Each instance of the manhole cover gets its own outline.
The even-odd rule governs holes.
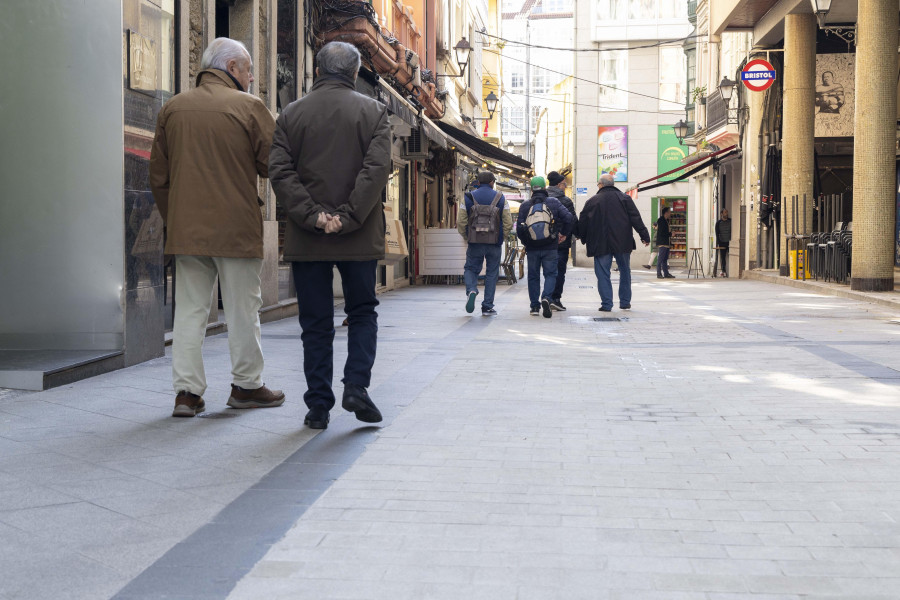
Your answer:
[[[627,318],[613,317],[594,317],[593,320],[599,322],[612,322],[627,321]]]
[[[205,412],[197,416],[200,418],[215,419],[234,418],[239,416],[239,413],[235,412],[225,412],[209,413]]]

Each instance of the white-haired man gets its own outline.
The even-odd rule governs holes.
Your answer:
[[[269,152],[274,128],[274,118],[260,99],[248,93],[253,80],[251,57],[243,44],[228,38],[216,38],[204,52],[195,89],[176,95],[160,110],[150,164],[150,185],[167,229],[166,254],[175,256],[175,314],[173,332],[173,375],[176,398],[173,416],[192,417],[206,409],[202,396],[207,387],[201,351],[215,283],[218,275],[227,322],[233,380],[228,405],[234,408],[256,408],[280,406],[284,401],[284,393],[267,389],[262,380],[263,363],[258,312],[262,305],[260,275],[263,256],[262,222],[257,193],[258,176],[267,177]]]

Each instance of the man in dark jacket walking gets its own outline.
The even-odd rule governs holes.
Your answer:
[[[528,289],[531,308],[530,314],[534,316],[542,314],[546,319],[551,317],[551,297],[556,286],[558,253],[558,244],[567,240],[571,235],[574,223],[574,216],[556,199],[547,194],[545,178],[537,176],[531,179],[532,196],[520,206],[517,222],[517,235],[525,247],[528,264]],[[541,268],[543,269],[544,281],[543,292],[541,292],[540,281]]]
[[[721,265],[721,277],[728,277],[727,270],[727,261],[732,231],[732,223],[727,209],[721,211],[721,218],[716,222],[715,227],[716,245],[719,249]]]
[[[559,311],[566,311],[565,307],[561,302],[570,250],[573,238],[569,236],[564,241],[560,241],[558,247],[558,256],[556,285],[550,301],[551,309]],[[573,220],[577,218],[577,214],[573,201],[565,195],[567,185],[564,177],[555,171],[548,173],[547,179],[549,184],[547,191],[549,196],[557,199],[573,216]]]
[[[288,216],[283,259],[291,262],[297,293],[307,390],[303,397],[309,409],[304,423],[313,429],[326,429],[335,399],[332,389],[334,324],[333,291],[333,266],[340,272],[349,324],[348,355],[343,374],[343,408],[354,413],[360,422],[380,422],[383,417],[367,393],[376,353],[377,332],[376,265],[385,253],[385,222],[381,197],[389,177],[392,136],[386,106],[355,91],[355,81],[360,65],[360,55],[354,45],[334,41],[324,46],[317,55],[317,78],[309,94],[289,105],[277,119],[268,172],[275,192]]]
[[[631,229],[637,232],[644,246],[649,245],[650,236],[632,199],[614,187],[613,175],[604,173],[600,178],[600,189],[597,194],[588,200],[580,214],[576,228],[576,234],[585,243],[587,255],[594,258],[594,264],[601,301],[600,311],[608,312],[612,310],[613,302],[613,294],[610,271],[612,261],[614,257],[619,270],[619,283],[618,294],[621,309],[631,309],[631,269],[630,265],[631,253],[636,247]]]
[[[482,304],[482,316],[493,316],[497,314],[494,305],[495,292],[498,279],[503,241],[512,229],[512,220],[508,205],[502,193],[494,190],[495,176],[486,170],[478,175],[478,187],[465,195],[464,201],[459,208],[457,218],[457,230],[467,242],[466,262],[464,270],[467,298],[466,311],[470,313],[474,312],[478,276],[485,262],[485,289]],[[485,215],[477,215],[475,211],[482,211]],[[476,230],[476,226],[482,231]]]

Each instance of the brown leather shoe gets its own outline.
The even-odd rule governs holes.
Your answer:
[[[270,390],[264,385],[257,389],[252,390],[248,390],[232,384],[230,397],[227,403],[228,406],[238,409],[275,407],[282,405],[285,399],[285,394],[280,390]]]
[[[172,417],[193,417],[198,414],[202,413],[205,409],[205,404],[202,397],[186,391],[182,391],[177,394]]]

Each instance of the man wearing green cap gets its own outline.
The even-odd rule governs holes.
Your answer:
[[[516,227],[517,235],[525,247],[528,261],[528,288],[532,316],[542,315],[546,318],[552,317],[551,300],[556,286],[558,253],[558,244],[569,239],[574,225],[574,217],[557,199],[548,195],[546,180],[538,175],[530,180],[532,196],[520,206]],[[540,270],[543,269],[544,281],[543,290],[541,293]]]

